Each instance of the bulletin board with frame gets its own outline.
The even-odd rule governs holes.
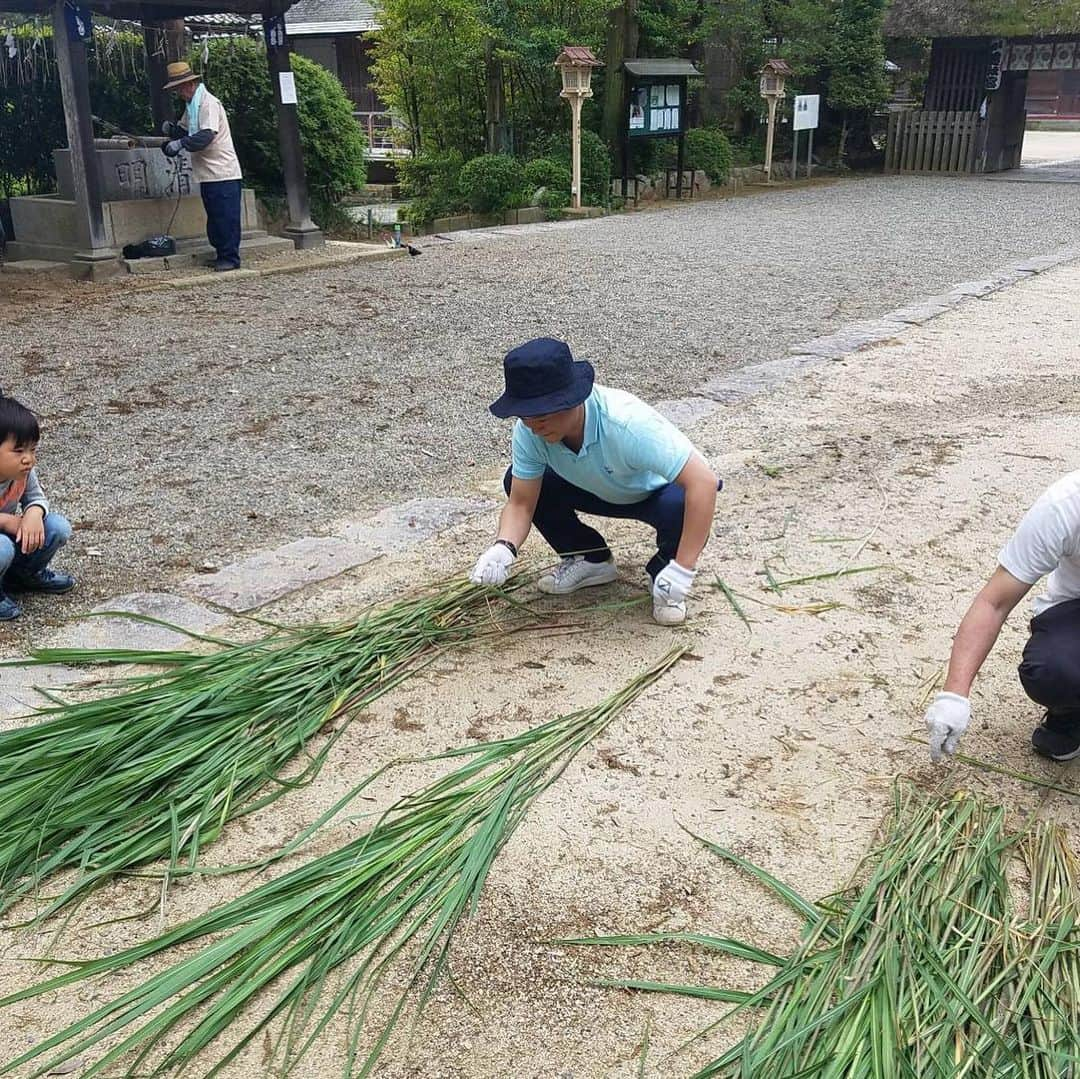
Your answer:
[[[701,76],[699,72],[690,61],[679,58],[665,59],[635,59],[624,61],[624,120],[621,139],[622,161],[622,196],[628,198],[630,151],[632,140],[647,138],[674,138],[678,139],[676,197],[682,198],[688,99],[688,78]]]

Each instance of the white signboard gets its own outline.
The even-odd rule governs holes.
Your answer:
[[[280,98],[282,104],[297,104],[297,96],[294,75],[293,71],[279,72]]]
[[[819,113],[820,95],[799,95],[795,97],[793,130],[816,129],[819,124]]]

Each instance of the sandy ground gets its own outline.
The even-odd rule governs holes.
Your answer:
[[[1080,160],[1080,132],[1072,131],[1027,131],[1024,136],[1023,165],[1036,165],[1059,161],[1073,161]]]
[[[548,942],[569,935],[683,928],[742,937],[781,951],[797,940],[797,922],[757,886],[698,846],[684,827],[732,847],[813,898],[829,893],[849,879],[886,809],[894,776],[908,776],[926,789],[966,787],[1080,827],[1077,801],[962,766],[933,769],[909,736],[922,734],[921,705],[946,658],[953,629],[1016,520],[1048,482],[1074,467],[1080,408],[1078,310],[1080,266],[1055,271],[946,315],[898,342],[822,368],[770,394],[726,407],[691,432],[726,481],[689,626],[675,635],[651,624],[646,607],[586,616],[582,633],[536,638],[520,636],[447,659],[381,701],[337,745],[318,783],[231,829],[210,855],[226,864],[283,841],[378,765],[394,757],[503,735],[599,699],[683,640],[694,652],[590,746],[533,809],[497,861],[475,922],[455,940],[450,966],[461,996],[444,981],[410,1040],[394,1040],[377,1074],[390,1079],[615,1079],[637,1075],[640,1045],[649,1028],[646,1076],[679,1077],[708,1062],[741,1031],[728,1024],[682,1052],[682,1041],[723,1014],[720,1004],[591,988],[597,977],[636,977],[734,987],[753,986],[760,974],[743,964],[693,950],[571,951]],[[1074,771],[1035,760],[1026,741],[1039,716],[1015,680],[1025,618],[1017,612],[977,684],[968,754],[1071,784]],[[489,521],[462,528],[421,556],[372,564],[264,612],[288,620],[342,616],[408,586],[465,568],[490,534]],[[90,923],[147,909],[156,893],[152,882],[127,881],[105,889],[76,917],[56,955],[92,955],[143,939],[161,928],[156,916],[90,929]],[[105,982],[10,1008],[0,1019],[0,1059],[5,1059],[165,964],[160,959]],[[766,561],[779,576],[875,566],[880,569],[790,589],[784,602],[841,604],[820,616],[776,611],[762,582]],[[175,887],[164,920],[172,925],[249,886],[243,877],[195,880]],[[15,958],[43,953],[46,936],[22,933],[0,937],[0,989],[29,985],[37,972]],[[610,529],[624,569],[614,597],[633,599],[650,546],[639,529]],[[336,1024],[294,1074],[315,1079],[341,1074],[344,1030]],[[422,782],[435,769],[415,767],[395,773],[372,790],[372,809]],[[274,1076],[261,1041],[223,1074],[233,1079]],[[342,822],[321,832],[304,857],[333,848],[358,834],[358,823]],[[753,625],[748,629],[710,583],[717,574],[741,595]]]

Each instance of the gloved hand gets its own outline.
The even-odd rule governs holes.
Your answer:
[[[685,602],[696,575],[696,570],[687,569],[678,564],[675,560],[671,560],[663,570],[658,573],[654,581],[652,590],[654,599],[673,604],[680,604]]]
[[[173,158],[179,154],[183,147],[181,140],[175,139],[162,145],[162,152],[166,157]]]
[[[181,137],[183,130],[178,124],[170,120],[164,120],[161,126],[161,131],[162,135],[169,139],[176,139]]]
[[[958,694],[947,692],[939,692],[927,710],[924,721],[928,731],[931,761],[937,762],[941,760],[943,754],[951,756],[955,752],[960,738],[969,725],[971,712],[969,699]]]
[[[501,585],[506,581],[510,567],[516,556],[505,544],[497,543],[489,547],[479,558],[470,576],[470,580],[475,584],[496,585]]]

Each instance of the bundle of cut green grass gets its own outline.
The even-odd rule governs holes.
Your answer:
[[[33,724],[0,733],[0,912],[38,889],[44,880],[61,869],[77,870],[76,880],[43,906],[40,916],[46,917],[109,878],[158,859],[167,859],[173,873],[196,867],[201,849],[216,838],[229,820],[256,810],[315,777],[334,738],[312,751],[312,740],[341,717],[348,717],[412,674],[423,661],[446,649],[529,622],[525,608],[478,586],[454,583],[371,612],[349,624],[278,629],[251,643],[212,642],[214,651],[47,650],[34,653],[35,663],[90,664],[154,664],[157,670],[120,680],[118,694],[44,707]],[[304,765],[289,769],[298,756]]]
[[[477,905],[492,862],[536,798],[559,777],[580,750],[603,731],[613,718],[678,660],[683,651],[677,648],[618,692],[598,704],[505,739],[450,751],[442,758],[469,758],[460,768],[399,801],[361,838],[154,940],[110,956],[79,964],[70,972],[0,1000],[2,1007],[121,969],[173,946],[213,936],[213,942],[0,1068],[3,1075],[59,1049],[31,1074],[39,1076],[121,1032],[124,1037],[82,1074],[84,1079],[100,1075],[127,1056],[127,1075],[144,1074],[154,1055],[153,1074],[185,1063],[223,1034],[271,983],[278,991],[205,1075],[217,1074],[276,1018],[283,1017],[273,1056],[288,1071],[343,1010],[348,1030],[344,1069],[349,1077],[369,1075],[411,997],[422,1010],[447,960],[454,929]],[[381,984],[389,977],[401,987],[373,1041],[360,1048],[366,1022]],[[341,964],[351,964],[333,986],[329,978]]]
[[[1007,830],[1004,810],[967,795],[932,801],[908,791],[900,792],[885,842],[868,858],[861,873],[867,882],[815,906],[731,852],[707,843],[712,850],[754,875],[808,920],[803,942],[787,960],[726,938],[701,937],[695,943],[779,968],[762,989],[755,993],[650,982],[607,982],[629,988],[685,993],[738,1003],[723,1019],[762,1007],[765,1014],[741,1041],[694,1076],[733,1079],[816,1077],[835,1079],[955,1079],[990,1076],[1002,1079],[1063,1079],[1080,1075],[1080,898],[1076,862],[1059,827],[1041,823],[1019,833]],[[1030,886],[1026,895],[1016,896],[1008,872],[1019,857],[1027,863]],[[591,938],[578,944],[647,943],[647,938]]]

